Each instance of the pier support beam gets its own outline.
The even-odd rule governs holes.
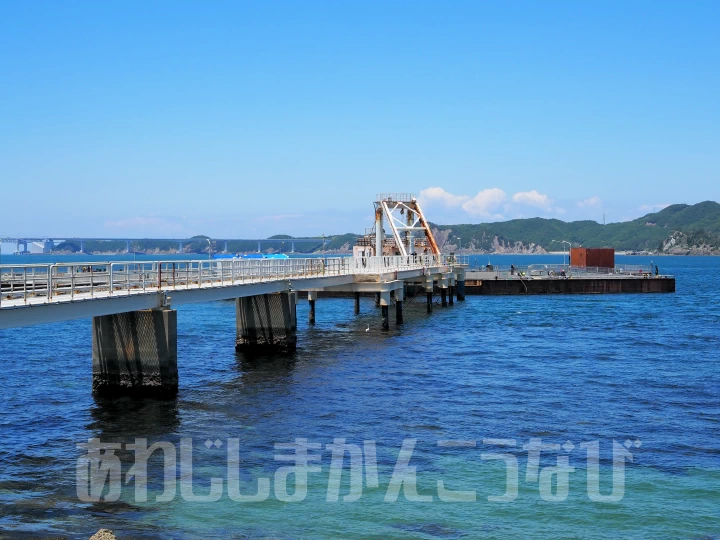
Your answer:
[[[433,309],[433,295],[434,281],[432,276],[427,278],[425,286],[427,301],[427,313],[432,313]]]
[[[283,292],[236,299],[236,325],[237,329],[236,344],[236,350],[243,352],[256,353],[286,353],[295,351],[297,341],[296,298],[294,293]]]
[[[390,291],[385,291],[381,293],[378,293],[380,297],[380,303],[382,314],[382,330],[389,330],[389,305],[391,304]]]
[[[315,306],[317,295],[317,293],[313,291],[309,291],[308,294],[309,311],[308,314],[308,323],[314,326],[315,322]]]
[[[446,308],[448,304],[447,302],[448,280],[448,276],[443,273],[438,280],[438,285],[440,289],[441,297],[441,306]]]
[[[465,273],[464,269],[457,269],[457,300],[460,302],[465,300]]]
[[[177,355],[177,311],[167,308],[137,311],[92,317],[93,393],[104,396],[132,395],[165,399],[172,398],[177,394],[178,386]]]
[[[360,293],[356,292],[355,294],[354,292],[354,312],[356,315],[360,313]]]
[[[449,293],[448,304],[451,306],[455,305],[454,304],[454,298],[455,280],[454,275],[451,275],[448,280]]]
[[[375,293],[375,303],[376,307],[382,306],[381,305],[381,294],[382,293],[379,292]]]
[[[404,293],[403,289],[399,289],[395,291],[396,322],[397,325],[401,325],[404,323],[403,316],[403,307]]]

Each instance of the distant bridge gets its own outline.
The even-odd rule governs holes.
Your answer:
[[[103,242],[126,242],[126,253],[131,253],[131,243],[141,241],[148,241],[178,243],[178,252],[183,252],[183,245],[194,242],[203,242],[207,239],[189,238],[184,239],[144,238],[120,238],[66,237],[61,238],[35,237],[8,237],[0,239],[4,243],[16,243],[16,252],[28,252],[28,244],[33,242],[58,241],[80,243],[80,253],[84,253],[84,243],[92,241]],[[334,237],[300,237],[298,238],[267,238],[261,239],[255,238],[249,239],[209,238],[210,242],[224,243],[224,253],[228,252],[228,242],[257,243],[257,251],[262,252],[262,244],[276,244],[281,243],[290,244],[291,252],[295,252],[295,244],[321,244]]]

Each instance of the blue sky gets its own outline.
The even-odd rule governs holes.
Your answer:
[[[119,2],[0,2],[0,235],[187,237],[194,234],[228,237],[359,232],[370,225],[374,195],[386,191],[419,193],[430,220],[443,223],[463,223],[536,216],[566,219],[627,220],[672,203],[720,199],[720,2],[597,1],[579,2]]]

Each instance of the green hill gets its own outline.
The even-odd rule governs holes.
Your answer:
[[[653,251],[682,254],[720,254],[720,204],[708,200],[694,205],[676,204],[632,221],[603,225],[591,220],[567,222],[556,219],[532,218],[480,224],[432,225],[442,251],[457,250],[460,246],[463,252],[529,252],[562,251],[565,246],[552,240],[572,242],[573,246],[608,247],[626,251]],[[168,241],[147,239],[130,242],[132,251],[151,253],[172,253],[178,249],[178,241]],[[207,253],[211,246],[214,253],[224,249],[224,240],[214,240],[204,236],[196,236],[183,242],[183,251],[187,253]],[[89,253],[124,253],[126,248],[125,240],[110,241],[84,241],[84,250]],[[325,250],[331,252],[350,250],[358,237],[355,233],[325,236]],[[257,251],[257,241],[228,240],[227,246],[230,253]],[[293,236],[277,235],[270,238],[288,241],[263,245],[263,250],[291,252]],[[323,240],[318,236],[316,244],[303,242],[295,245],[295,252],[316,253],[323,251]],[[56,251],[77,252],[80,248],[80,241],[69,240],[55,247]]]
[[[692,253],[694,247],[704,246],[705,251],[720,251],[720,204],[710,201],[691,205],[678,204],[670,206],[657,213],[651,213],[632,221],[603,225],[593,221],[564,222],[560,220],[539,218],[519,219],[494,223],[447,225],[434,225],[443,243],[485,252],[514,251],[538,252],[563,249],[563,245],[552,240],[564,240],[572,242],[574,246],[599,247],[610,247],[620,250],[680,252],[684,250]],[[669,242],[674,237],[675,243]]]

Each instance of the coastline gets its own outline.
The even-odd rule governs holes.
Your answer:
[[[180,252],[175,250],[173,251],[140,251],[127,253],[123,251],[119,252],[114,251],[85,253],[86,255],[95,256],[115,256],[136,254],[145,256],[152,255],[169,255],[173,256],[188,255],[194,255],[207,257],[208,252]],[[557,255],[558,256],[567,255],[567,252],[550,252],[540,253],[535,251],[499,252],[494,252],[467,250],[459,250],[454,252],[456,255],[471,256],[489,255],[487,256],[508,255],[539,256]],[[616,251],[615,256],[698,256],[702,257],[711,256],[720,256],[720,251],[716,252],[688,252],[678,253],[656,252],[630,252]],[[21,254],[24,256],[63,255],[61,256],[76,255],[81,255],[81,253],[63,250],[64,251],[53,251],[49,253],[27,253]],[[348,250],[327,250],[324,255],[350,255],[353,253]],[[311,252],[305,253],[295,252],[294,255],[302,255],[317,256],[323,254],[318,252]],[[258,252],[240,252],[239,255],[253,254]],[[3,254],[3,256],[13,256],[16,254]],[[269,252],[266,254],[281,253],[283,252]]]

